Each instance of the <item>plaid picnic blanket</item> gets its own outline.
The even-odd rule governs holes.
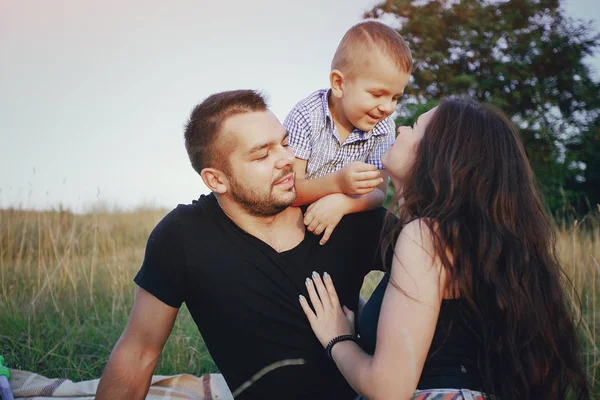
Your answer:
[[[198,377],[186,374],[167,376],[153,375],[146,400],[233,400],[230,390],[221,374],[209,374]],[[99,379],[77,382],[65,379],[50,379],[32,372],[19,370],[10,370],[10,385],[15,399],[41,400],[50,398],[54,400],[62,399],[67,400],[94,400]]]

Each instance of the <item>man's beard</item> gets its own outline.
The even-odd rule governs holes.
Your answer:
[[[230,186],[230,192],[233,198],[245,209],[252,215],[260,217],[269,217],[277,215],[290,206],[296,201],[296,193],[294,188],[289,189],[293,196],[280,198],[274,196],[272,189],[274,185],[272,184],[268,195],[264,195],[258,192],[255,188],[239,184],[236,179],[231,176],[229,178]],[[276,182],[287,175],[293,172],[292,166],[284,169],[278,178],[273,181]]]

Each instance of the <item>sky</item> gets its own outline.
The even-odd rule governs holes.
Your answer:
[[[80,213],[99,206],[126,210],[140,206],[172,208],[180,203],[187,203],[208,191],[190,165],[183,142],[183,129],[192,108],[212,93],[240,88],[259,89],[268,95],[272,111],[281,121],[296,102],[315,90],[327,87],[330,61],[340,39],[348,28],[361,20],[363,13],[379,2],[367,0],[308,0],[296,1],[264,0],[196,1],[120,0],[0,0],[0,197],[0,208],[54,209],[64,207]],[[596,32],[600,32],[600,9],[593,0],[566,0],[562,3],[567,15],[593,22]],[[589,62],[600,77],[600,53]]]

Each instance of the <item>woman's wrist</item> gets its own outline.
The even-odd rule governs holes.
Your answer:
[[[325,347],[325,350],[329,359],[333,360],[333,354],[332,356],[333,347],[337,344],[346,341],[351,341],[357,344],[358,345],[359,344],[357,335],[351,334],[346,334],[344,335],[340,335],[335,337],[329,341]]]

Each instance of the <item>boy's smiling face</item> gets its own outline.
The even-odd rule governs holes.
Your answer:
[[[403,93],[409,79],[410,74],[401,70],[392,59],[378,51],[373,51],[364,63],[357,62],[353,67],[351,73],[344,76],[340,73],[336,82],[336,71],[332,71],[332,95],[337,98],[339,107],[332,111],[336,123],[341,124],[350,132],[354,127],[366,132],[373,129],[376,124],[386,118],[394,112],[398,99]]]

